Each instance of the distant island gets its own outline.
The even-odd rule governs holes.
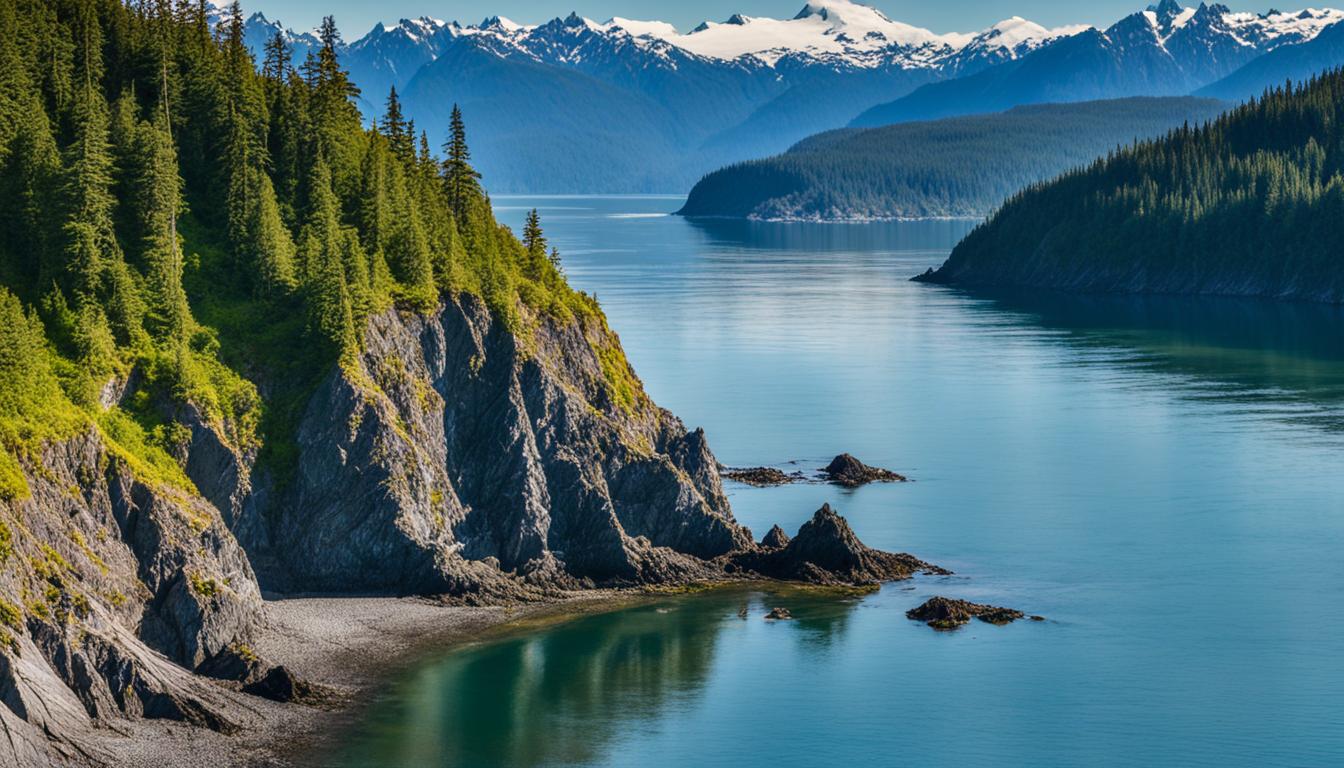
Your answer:
[[[1157,136],[1184,123],[1197,124],[1210,120],[1230,106],[1222,101],[1188,97],[1140,98],[1017,107],[1000,113],[823,133],[804,140],[782,155],[732,165],[708,175],[694,187],[680,215],[777,220],[855,221],[934,217],[984,217],[1015,191],[1088,162],[1121,145]]]
[[[1337,70],[1298,86],[1277,89],[1204,127],[1183,127],[1162,138],[1123,151],[1048,183],[1036,185],[1015,196],[987,222],[971,232],[954,250],[943,266],[916,279],[929,282],[984,286],[1015,286],[1091,292],[1226,295],[1337,302],[1344,300],[1344,273],[1340,268],[1339,223],[1344,212],[1344,71]]]

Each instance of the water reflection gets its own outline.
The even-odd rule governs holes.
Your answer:
[[[1183,397],[1204,399],[1251,415],[1268,416],[1331,431],[1344,431],[1344,309],[1331,305],[1251,299],[1184,297],[1078,296],[1049,292],[993,292],[972,294],[987,300],[972,305],[974,311],[1020,315],[1045,329],[1060,332],[1057,338],[1079,353],[1068,358],[1068,365],[1106,365],[1158,374],[1148,385],[1171,388],[1173,376],[1183,380],[1184,386],[1171,391]]]
[[[955,243],[977,223],[968,219],[957,219],[823,224],[800,222],[769,222],[727,219],[683,219],[688,226],[699,234],[708,242],[758,250],[779,251],[935,251],[946,254],[950,243]]]
[[[430,766],[591,764],[599,761],[613,742],[659,720],[667,711],[693,707],[711,676],[719,646],[728,635],[737,644],[754,642],[764,632],[776,643],[783,632],[805,653],[821,653],[844,634],[847,621],[858,601],[793,594],[769,596],[754,592],[701,595],[574,621],[548,630],[463,651],[418,669],[411,677],[396,684],[350,743],[339,748],[337,762],[350,766]],[[763,615],[774,605],[788,606],[797,618],[792,622],[764,622]]]

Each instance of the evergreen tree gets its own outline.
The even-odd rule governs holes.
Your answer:
[[[81,425],[105,417],[101,396],[110,378],[138,371],[136,388],[158,404],[192,403],[239,447],[259,443],[257,394],[230,366],[238,362],[265,373],[279,391],[279,410],[299,406],[335,360],[352,367],[371,314],[391,310],[430,312],[444,294],[469,293],[483,297],[503,327],[517,328],[521,318],[593,316],[593,301],[569,289],[547,263],[539,220],[526,247],[496,221],[471,163],[459,110],[445,160],[433,155],[427,137],[402,113],[398,94],[390,93],[381,131],[365,129],[354,100],[358,92],[338,63],[339,36],[330,18],[323,23],[322,44],[299,72],[282,37],[270,41],[260,71],[243,41],[242,11],[235,5],[224,28],[213,31],[202,0],[0,0],[0,443],[11,437],[4,398],[28,386],[15,369],[40,370],[50,360],[52,399],[70,407]],[[146,432],[124,448],[137,450],[164,440],[159,417],[121,412]],[[267,430],[295,421],[294,414],[273,412]],[[11,490],[0,464],[0,495]]]
[[[182,283],[183,263],[177,232],[176,220],[182,209],[181,186],[177,161],[166,114],[162,112],[155,123],[143,123],[140,129],[140,150],[144,157],[141,176],[134,187],[140,199],[141,229],[145,232],[144,255],[147,313],[146,318],[151,334],[162,341],[180,343],[185,341],[190,324],[190,313]]]
[[[264,77],[275,83],[282,83],[288,80],[292,69],[292,52],[282,32],[277,31],[274,36],[267,41],[264,48],[264,55],[262,72]]]
[[[413,123],[409,123],[404,119],[395,86],[390,89],[382,125],[383,130],[388,139],[391,150],[396,157],[403,162],[408,162],[414,159],[415,155],[414,141],[415,137]]]
[[[79,5],[75,31],[79,40],[79,56],[76,77],[78,85],[74,98],[71,117],[74,139],[65,154],[66,260],[62,286],[73,294],[80,309],[81,322],[111,322],[111,326],[122,343],[131,342],[141,331],[141,308],[115,232],[112,162],[108,133],[109,121],[108,107],[100,86],[102,75],[102,36],[94,8],[88,3]],[[100,329],[88,329],[88,334],[101,336]],[[97,305],[96,313],[85,309]],[[110,311],[104,316],[103,305]]]
[[[303,272],[303,286],[309,300],[310,326],[316,335],[345,352],[355,346],[354,316],[346,274],[346,256],[349,250],[339,224],[339,207],[331,186],[331,175],[324,161],[320,157],[314,161],[310,175],[310,198],[308,214],[301,238],[300,256]]]
[[[534,278],[539,278],[542,273],[543,265],[548,262],[547,248],[548,244],[541,227],[538,211],[534,208],[528,214],[526,218],[523,233],[523,244],[527,257],[528,267]]]
[[[467,145],[465,125],[460,108],[455,103],[451,111],[450,127],[450,136],[444,148],[446,156],[443,163],[443,173],[445,188],[451,210],[460,223],[465,216],[472,199],[480,194],[479,180],[481,176],[470,164],[470,152]]]

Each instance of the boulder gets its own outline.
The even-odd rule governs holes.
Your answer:
[[[856,487],[874,482],[907,482],[909,478],[882,468],[868,466],[850,454],[845,453],[835,457],[821,472],[830,482],[847,487]]]
[[[314,697],[314,690],[310,684],[299,678],[286,667],[281,664],[270,668],[260,679],[243,687],[243,692],[280,702],[308,701]]]
[[[768,620],[789,620],[793,619],[791,613],[787,608],[779,607],[774,607],[764,618]]]
[[[806,479],[799,473],[786,473],[776,468],[768,467],[753,467],[749,468],[729,468],[722,474],[727,479],[758,487],[768,487],[800,482]]]

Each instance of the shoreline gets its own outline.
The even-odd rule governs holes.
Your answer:
[[[683,596],[735,589],[783,592],[798,590],[850,598],[876,591],[868,588],[814,585],[768,579],[743,578],[672,588],[600,589],[580,591],[540,602],[479,606],[450,605],[431,597],[327,596],[275,597],[265,601],[266,624],[252,646],[268,662],[286,666],[301,678],[332,693],[329,700],[319,704],[283,703],[241,693],[227,683],[215,683],[227,717],[239,727],[229,734],[178,721],[146,719],[103,723],[94,737],[94,746],[103,751],[108,763],[129,768],[160,768],[165,765],[207,768],[297,767],[324,766],[343,729],[358,722],[389,682],[427,658],[589,616]]]
[[[226,768],[249,766],[320,766],[341,729],[357,721],[387,683],[428,656],[597,613],[618,610],[671,594],[657,591],[592,590],[542,602],[491,606],[459,606],[424,597],[299,597],[266,600],[266,625],[252,646],[264,659],[291,669],[296,675],[333,693],[331,700],[320,704],[282,703],[241,693],[224,683],[217,684],[226,716],[239,727],[234,733],[224,733],[177,721],[145,719],[104,723],[93,739],[116,766],[158,768],[163,765]]]

